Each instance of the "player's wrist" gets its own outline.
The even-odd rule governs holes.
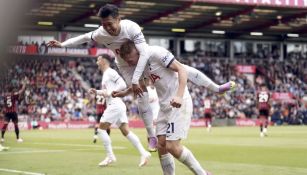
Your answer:
[[[135,79],[133,78],[131,82],[133,86],[134,85],[139,85],[139,79]]]

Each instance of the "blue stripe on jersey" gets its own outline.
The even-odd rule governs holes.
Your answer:
[[[172,58],[172,59],[168,64],[166,67],[169,68],[169,67],[175,59],[176,58]]]
[[[91,36],[91,40],[94,41],[95,41],[93,38],[94,31],[93,33],[92,31]]]

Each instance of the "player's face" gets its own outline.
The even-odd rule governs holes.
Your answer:
[[[139,58],[139,53],[135,48],[130,52],[132,53],[127,54],[124,59],[128,64],[132,66],[137,65]]]
[[[100,55],[97,59],[97,62],[96,63],[100,69],[101,69],[104,63],[103,64],[103,59]]]
[[[103,18],[101,20],[101,24],[106,31],[112,36],[117,36],[119,34],[120,30],[120,18],[118,17],[114,18],[111,16],[107,16],[109,17]]]

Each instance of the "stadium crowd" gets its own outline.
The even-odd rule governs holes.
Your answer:
[[[275,59],[271,57],[260,61],[256,59],[226,59],[209,57],[201,54],[194,54],[180,58],[181,62],[192,66],[200,70],[217,83],[221,84],[230,80],[237,82],[238,86],[235,92],[224,95],[218,95],[206,90],[206,88],[197,86],[190,83],[188,85],[193,99],[194,107],[193,118],[200,118],[204,116],[203,102],[205,98],[209,98],[212,102],[213,116],[217,118],[256,118],[258,114],[256,106],[256,94],[259,89],[260,85],[265,84],[271,92],[289,92],[294,95],[294,99],[289,102],[284,102],[273,100],[271,102],[271,107],[272,121],[278,124],[286,123],[295,124],[307,123],[307,97],[305,93],[307,89],[307,73],[305,69],[307,66],[307,59],[298,59],[291,54],[289,58],[282,61]],[[30,114],[32,121],[42,120],[47,121],[92,120],[95,113],[95,104],[93,98],[87,94],[87,88],[92,87],[99,88],[101,80],[101,73],[97,70],[96,59],[92,58],[69,58],[47,57],[42,56],[29,59],[18,58],[17,64],[11,66],[4,81],[1,80],[1,93],[3,93],[6,85],[11,84],[18,88],[19,84],[19,80],[26,76],[29,80],[29,84],[19,105],[20,113]],[[237,72],[235,68],[236,64],[251,64],[256,65],[257,69],[255,76],[254,81],[250,81],[245,75]],[[136,102],[131,95],[124,99],[127,105],[128,111],[130,117],[138,117],[138,113]]]

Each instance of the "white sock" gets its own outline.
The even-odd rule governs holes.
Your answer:
[[[138,108],[140,116],[143,120],[144,124],[148,134],[148,137],[156,137],[153,125],[153,113],[151,107],[150,109],[149,101],[149,97],[148,92],[143,92],[143,96],[137,98],[138,102]]]
[[[133,132],[129,131],[128,135],[126,136],[127,138],[139,152],[141,155],[145,155],[147,152],[144,148],[139,139]]]
[[[188,75],[188,79],[195,84],[199,86],[203,86],[214,92],[219,92],[219,85],[215,83],[208,77],[205,74],[198,70],[194,68],[183,64],[186,70]]]
[[[179,161],[186,165],[195,175],[206,175],[206,174],[205,170],[204,170],[196,159],[190,150],[185,147],[183,147],[183,150],[180,156]]]
[[[175,175],[175,164],[173,156],[169,153],[167,154],[161,155],[160,161],[163,172],[163,175]]]
[[[106,130],[98,129],[98,135],[101,139],[102,141],[107,154],[107,156],[112,156],[112,157],[114,156],[112,148],[110,136],[107,134]]]

